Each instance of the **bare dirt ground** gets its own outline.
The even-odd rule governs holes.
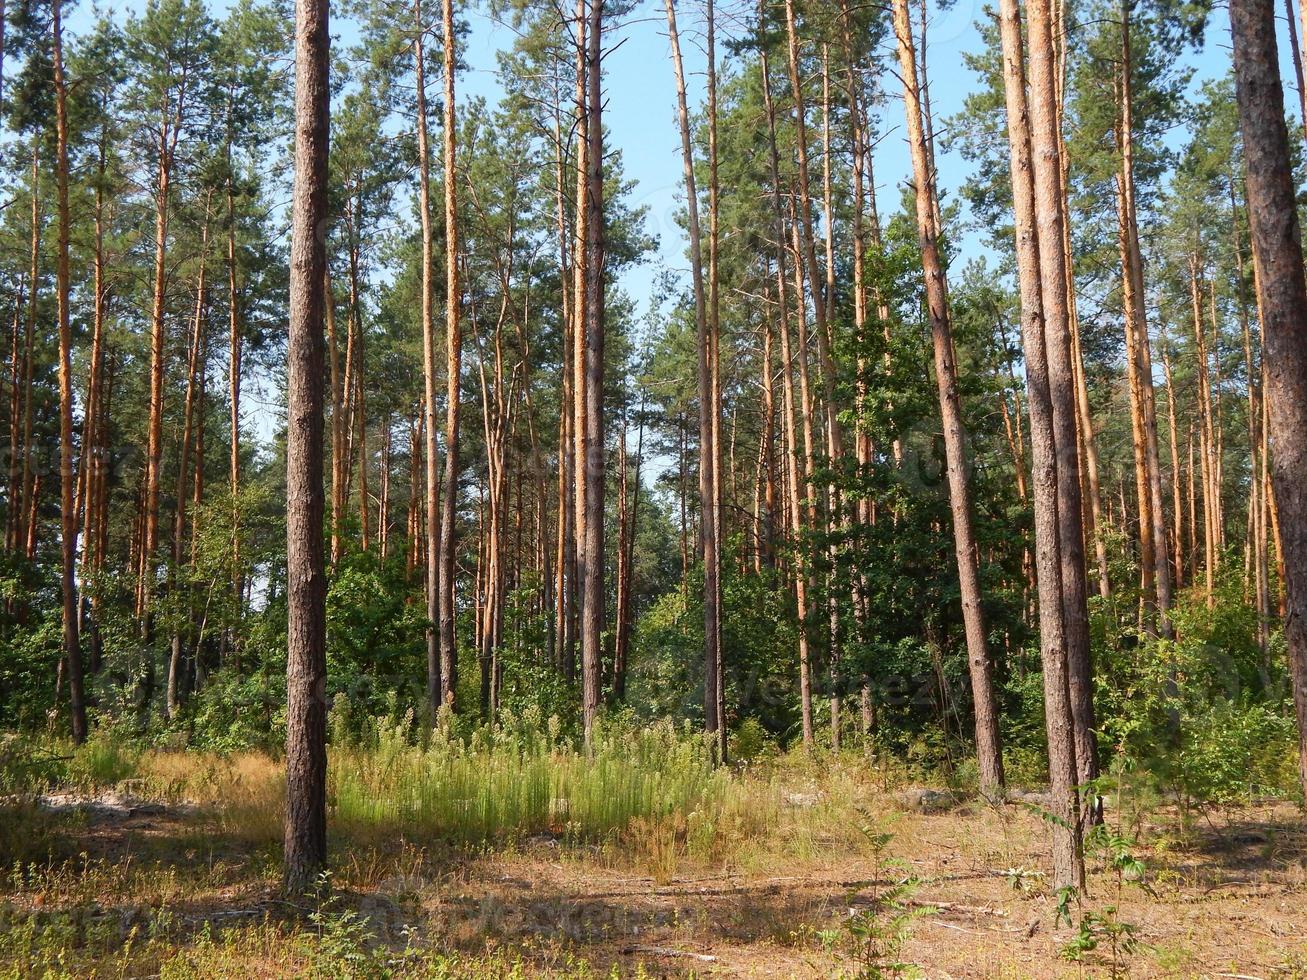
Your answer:
[[[817,835],[795,845],[743,854],[728,867],[695,867],[671,852],[637,857],[618,849],[571,846],[546,837],[475,855],[406,840],[340,849],[334,856],[333,900],[316,910],[292,906],[276,894],[275,848],[251,846],[194,812],[120,801],[88,807],[65,799],[56,832],[67,860],[13,875],[0,892],[0,975],[42,975],[41,962],[58,962],[63,975],[166,976],[407,975],[481,976],[598,975],[794,977],[859,976],[847,922],[876,908],[875,894],[910,877],[900,905],[919,913],[897,958],[928,977],[1222,977],[1237,980],[1307,977],[1307,841],[1300,812],[1283,804],[1180,816],[1163,809],[1130,831],[1143,842],[1132,849],[1147,867],[1143,881],[1118,881],[1101,857],[1091,857],[1090,893],[1075,918],[1097,914],[1099,946],[1074,963],[1063,952],[1078,930],[1056,921],[1056,898],[1045,885],[1047,834],[1041,819],[1017,805],[997,808],[971,803],[932,816],[890,805],[872,815],[877,829],[893,836],[879,859]],[[1122,923],[1121,947],[1114,956],[1103,922]],[[193,954],[200,936],[223,949],[222,956]],[[893,912],[881,907],[869,920],[884,923]],[[372,952],[354,962],[350,944]],[[30,926],[21,942],[14,938],[20,922]]]

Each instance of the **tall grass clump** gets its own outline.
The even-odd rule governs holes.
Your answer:
[[[613,723],[597,725],[588,752],[560,735],[558,721],[530,712],[462,737],[445,724],[418,736],[411,713],[396,721],[379,721],[352,744],[333,743],[330,779],[334,821],[348,832],[399,832],[433,837],[468,846],[548,833],[576,841],[600,842],[613,839],[639,821],[647,825],[693,815],[698,826],[715,825],[715,817],[728,818],[734,832],[740,832],[738,786],[729,773],[713,765],[710,745],[702,735],[667,723],[628,729]],[[713,834],[700,834],[710,847]]]

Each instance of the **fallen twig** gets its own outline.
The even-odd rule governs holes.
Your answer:
[[[973,915],[989,915],[1007,918],[1009,913],[1003,909],[984,906],[975,906],[942,901],[936,901],[912,899],[904,899],[903,903],[914,907],[933,908],[942,911]]]
[[[985,935],[984,931],[980,930],[969,929],[933,918],[926,920],[939,927],[974,935]]]
[[[709,955],[658,946],[640,945],[626,946],[620,951],[624,955],[631,955],[640,953],[671,958],[687,958],[702,962],[717,962],[717,957]]]

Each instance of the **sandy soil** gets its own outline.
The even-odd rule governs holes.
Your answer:
[[[1045,883],[1047,835],[1040,819],[1018,806],[963,805],[932,816],[887,805],[876,826],[893,835],[882,860],[809,839],[800,853],[773,848],[746,854],[724,869],[661,860],[658,866],[612,849],[571,848],[547,837],[528,840],[511,850],[471,855],[409,841],[337,855],[337,907],[355,911],[379,939],[397,950],[410,943],[461,954],[469,963],[496,951],[522,960],[525,971],[567,975],[582,961],[602,976],[612,968],[658,976],[795,977],[857,975],[848,953],[846,920],[873,907],[877,891],[910,876],[914,881],[903,904],[920,912],[899,957],[930,977],[1033,977],[1090,976],[1274,978],[1307,977],[1307,836],[1300,813],[1285,804],[1193,815],[1185,827],[1174,812],[1163,811],[1132,831],[1145,843],[1133,849],[1148,869],[1144,882],[1121,882],[1094,859],[1083,912],[1113,915],[1133,929],[1134,948],[1112,956],[1106,939],[1080,962],[1067,961],[1062,951],[1077,931],[1055,921],[1056,900]],[[71,872],[58,886],[7,888],[0,900],[14,909],[94,908],[127,924],[166,904],[185,927],[213,931],[273,920],[292,923],[299,912],[276,897],[273,857],[212,831],[201,813],[117,800],[83,808],[65,835],[85,865],[102,868],[79,883]],[[78,812],[78,801],[64,798],[57,805]],[[159,875],[170,876],[168,887],[151,887]]]

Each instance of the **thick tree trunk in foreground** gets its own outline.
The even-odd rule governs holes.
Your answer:
[[[326,583],[323,548],[323,326],[325,299],[328,158],[330,101],[329,80],[330,42],[327,0],[299,0],[296,13],[295,162],[292,216],[288,357],[287,540],[288,658],[287,709],[287,807],[285,828],[284,879],[287,892],[302,893],[313,887],[326,862]]]
[[[978,763],[982,788],[990,792],[1001,787],[1004,780],[997,711],[982,614],[977,550],[970,509],[970,486],[945,275],[938,247],[933,188],[916,77],[916,58],[907,0],[894,0],[894,26],[904,90],[904,102],[915,183],[918,232],[934,350],[936,374],[944,436],[950,500],[975,713]]]
[[[1043,299],[1047,275],[1041,264],[1047,250],[1037,218],[1036,167],[1032,159],[1020,17],[1016,0],[1001,0],[1000,15],[1022,321],[1030,421],[1041,652],[1051,788],[1051,810],[1059,821],[1052,827],[1055,887],[1079,887],[1083,882],[1077,798],[1077,766],[1067,652],[1058,483],[1062,475],[1058,466],[1056,436],[1047,351],[1048,312]],[[1049,229],[1057,234],[1055,247],[1061,249],[1061,229]],[[1061,255],[1056,256],[1058,271],[1064,268]]]
[[[1079,785],[1088,783],[1098,775],[1087,602],[1087,581],[1076,401],[1077,396],[1071,337],[1069,257],[1066,253],[1066,203],[1063,193],[1060,128],[1052,18],[1047,0],[1032,0],[1027,4],[1030,36],[1030,98],[1029,111],[1034,207],[1039,252],[1044,335],[1057,464],[1057,492],[1062,605],[1068,680]]]
[[[1277,55],[1272,0],[1230,0],[1237,97],[1244,143],[1249,212],[1264,336],[1266,383],[1272,453],[1272,477],[1276,503],[1284,516],[1281,528],[1287,592],[1285,628],[1299,731],[1299,777],[1307,789],[1307,285],[1304,281],[1302,251]]]

